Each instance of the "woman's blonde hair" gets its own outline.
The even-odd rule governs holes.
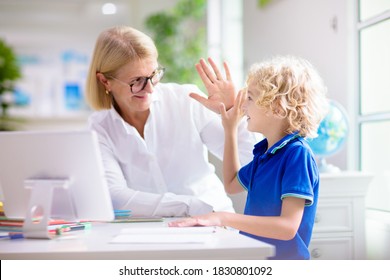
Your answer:
[[[297,132],[304,137],[316,137],[319,124],[326,114],[328,110],[329,103],[326,97],[326,89],[320,76],[311,64],[307,61],[298,57],[288,56],[279,56],[258,64],[254,64],[250,70],[247,79],[247,85],[251,84],[256,89],[259,94],[256,104],[270,110],[274,114],[280,117],[288,119],[289,125],[287,133]]]
[[[133,28],[125,26],[118,26],[106,30],[101,33],[97,39],[88,74],[86,85],[86,97],[89,104],[92,108],[98,110],[111,108],[112,103],[112,99],[111,95],[106,94],[104,86],[99,82],[96,76],[97,73],[101,73],[106,76],[115,76],[119,68],[130,62],[147,58],[158,58],[158,53],[155,45],[152,39],[145,34]]]

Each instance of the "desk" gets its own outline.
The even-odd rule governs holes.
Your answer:
[[[91,260],[104,259],[109,259],[144,260],[151,259],[162,260],[223,259],[237,260],[240,259],[264,259],[274,255],[274,247],[270,245],[245,236],[240,234],[236,230],[218,229],[212,236],[209,242],[198,244],[114,244],[109,242],[125,228],[162,227],[166,227],[168,219],[163,222],[133,223],[120,224],[110,223],[94,223],[91,229],[82,231],[75,231],[57,239],[47,240],[22,239],[6,240],[0,240],[0,260],[21,259],[54,259],[58,260],[63,259],[87,259]],[[67,239],[69,234],[71,235],[72,239]]]

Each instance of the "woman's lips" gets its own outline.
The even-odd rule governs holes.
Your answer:
[[[134,94],[133,97],[137,98],[142,99],[146,98],[148,95],[149,94]]]

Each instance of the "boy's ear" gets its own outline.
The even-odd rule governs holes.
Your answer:
[[[285,118],[286,114],[287,113],[283,111],[281,107],[277,106],[277,107],[272,108],[272,114],[273,114],[278,118],[282,119]]]

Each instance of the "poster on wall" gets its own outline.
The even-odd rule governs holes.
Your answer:
[[[22,69],[22,77],[16,84],[13,97],[13,105],[10,109],[10,114],[14,116],[30,117],[34,118],[57,117],[70,117],[74,116],[85,115],[89,110],[84,97],[85,81],[87,76],[88,66],[88,56],[84,53],[73,50],[65,50],[57,54],[50,56],[39,54],[31,54],[19,55],[19,59]]]

